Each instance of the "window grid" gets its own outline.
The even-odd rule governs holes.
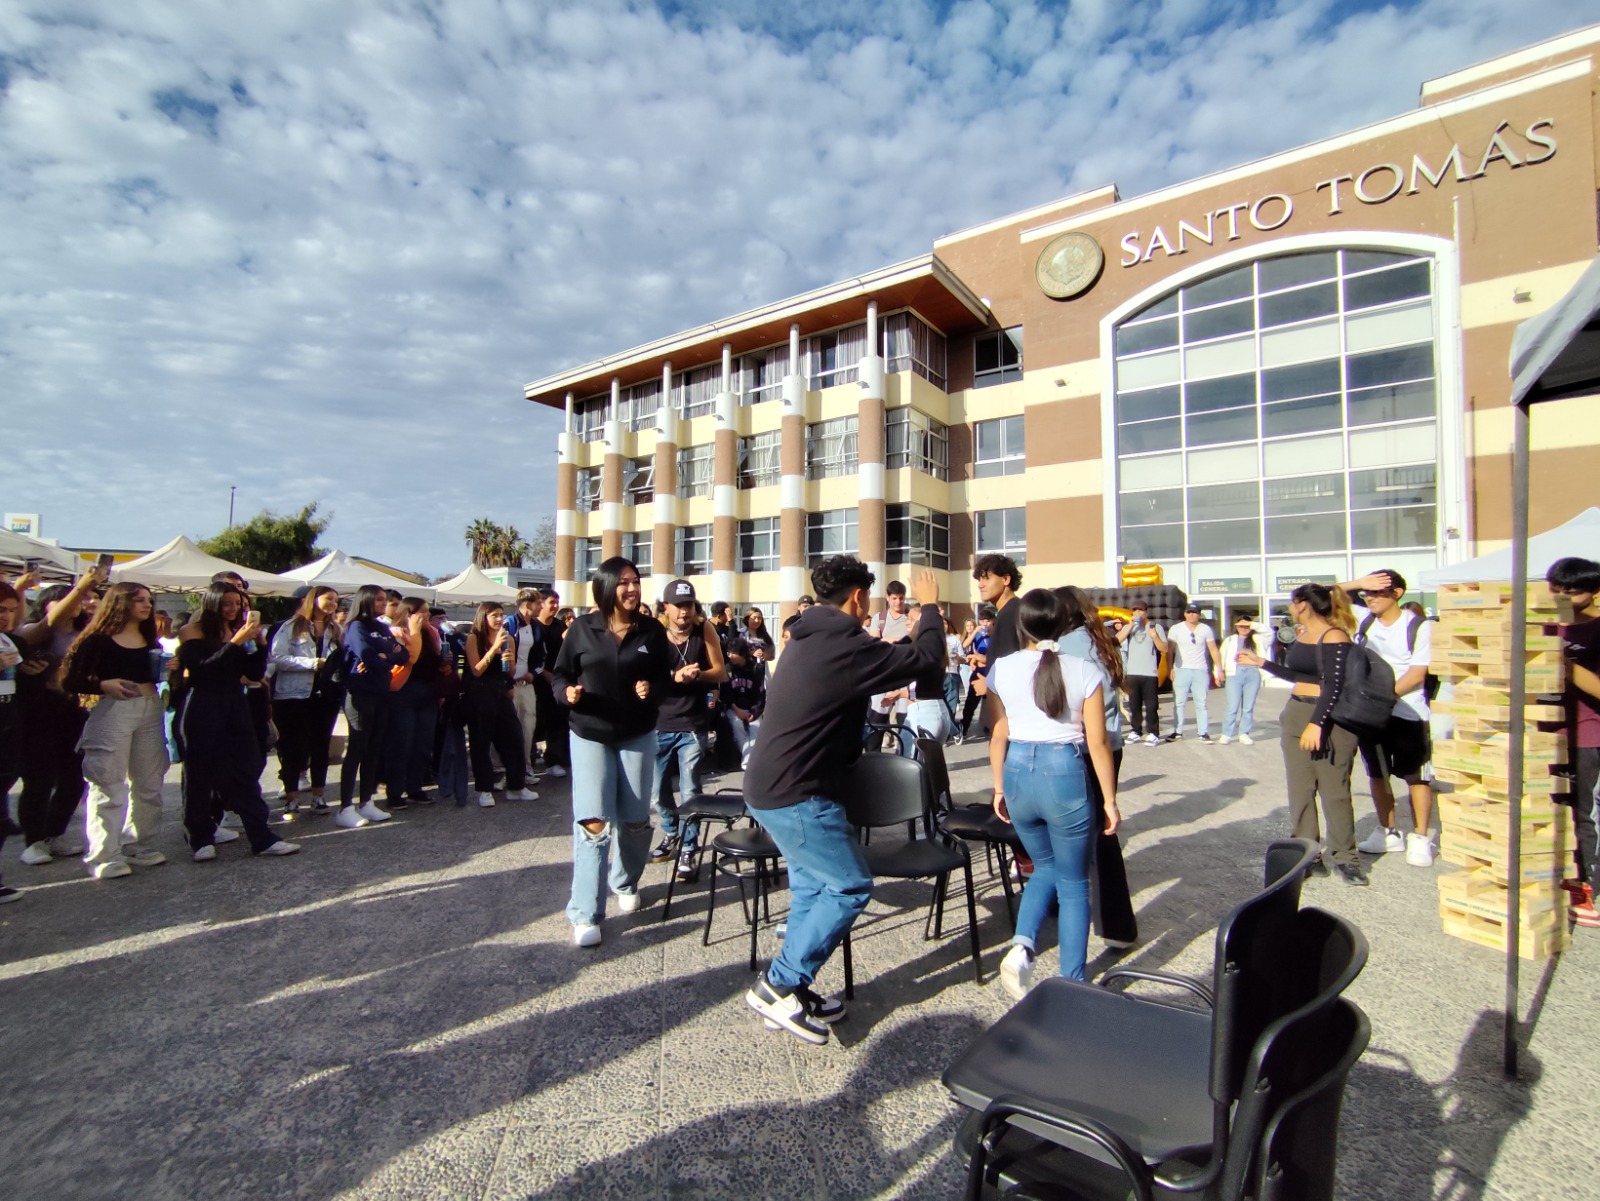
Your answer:
[[[913,313],[905,311],[884,318],[882,332],[884,361],[888,372],[912,371],[945,390],[947,384],[947,340],[944,336]]]
[[[1026,510],[1022,506],[1008,509],[980,511],[975,513],[975,547],[978,554],[1001,553],[1011,557],[1020,567],[1026,564]]]
[[[590,513],[600,506],[601,481],[601,469],[594,467],[576,469],[576,512]]]
[[[817,390],[859,380],[859,363],[867,351],[865,322],[809,337],[806,344],[805,364],[809,390]]]
[[[574,417],[579,440],[585,443],[592,443],[603,438],[609,394],[601,394],[574,403]]]
[[[1022,356],[1023,338],[1023,326],[1015,327],[979,335],[974,338],[974,365],[973,388],[981,388],[1021,380],[1023,376]]]
[[[575,546],[575,575],[579,581],[587,581],[592,578],[602,561],[601,538],[578,539]]]
[[[652,574],[653,544],[653,536],[651,532],[632,532],[623,534],[621,554],[634,563],[641,577]]]
[[[654,427],[661,389],[659,381],[651,381],[623,389],[618,417],[631,432]]]
[[[859,553],[857,509],[841,509],[807,513],[807,566],[813,566],[834,555]]]
[[[1187,561],[1191,580],[1209,561],[1338,555],[1346,560],[1379,552],[1433,549],[1437,542],[1436,455],[1372,467],[1352,463],[1351,439],[1368,430],[1433,432],[1438,415],[1432,322],[1432,259],[1408,254],[1350,250],[1266,258],[1178,290],[1116,329],[1119,381],[1127,364],[1178,354],[1178,379],[1116,392],[1119,469],[1178,455],[1178,477],[1168,486],[1119,490],[1120,549],[1127,560]],[[1196,512],[1224,495],[1190,479],[1194,451],[1254,450],[1255,482],[1228,486],[1256,489],[1254,515],[1229,516],[1225,499],[1210,520]],[[1426,338],[1350,348],[1350,318],[1407,314],[1425,301],[1431,307]],[[1337,345],[1307,359],[1265,363],[1263,339],[1281,332],[1322,327],[1336,331]],[[1186,360],[1191,350],[1242,342],[1250,339],[1254,367],[1248,372],[1189,379]],[[1318,436],[1338,438],[1338,466],[1309,464],[1301,474],[1268,474],[1271,451],[1320,440]],[[1190,417],[1239,412],[1238,437],[1190,441]],[[1356,483],[1376,474],[1393,473],[1392,494],[1410,496],[1412,504],[1358,501]],[[1384,358],[1397,368],[1374,386],[1361,377],[1375,368],[1381,374]],[[1224,392],[1248,379],[1247,401]],[[1177,439],[1149,434],[1170,422]],[[1270,313],[1287,310],[1294,319],[1275,324]],[[1387,399],[1391,412],[1371,416]],[[1234,329],[1248,311],[1250,323]],[[1191,327],[1205,336],[1191,341]]]
[[[949,516],[916,503],[886,505],[886,563],[909,564],[948,570],[950,565],[949,542]]]
[[[778,570],[780,566],[780,545],[779,518],[769,517],[738,522],[739,571],[747,573]]]
[[[1020,474],[1025,471],[1025,424],[1022,415],[974,422],[974,478],[984,478]]]
[[[627,460],[623,467],[623,503],[628,506],[636,506],[652,503],[654,495],[654,461],[650,456]]]
[[[679,527],[676,533],[676,556],[681,574],[686,577],[709,574],[712,569],[712,524],[706,524]]]
[[[809,425],[806,432],[806,479],[813,480],[853,475],[858,471],[858,417],[848,416]]]
[[[672,402],[684,419],[691,419],[711,414],[715,410],[715,398],[721,391],[721,362],[716,362],[673,374]]]
[[[781,477],[781,431],[770,431],[739,439],[738,488],[745,489],[778,484]]]
[[[912,467],[940,480],[949,480],[948,429],[944,424],[910,407],[901,407],[889,411],[886,417],[886,468],[893,469]]]
[[[678,477],[678,497],[685,498],[711,495],[714,477],[714,446],[709,443],[680,449],[677,457]]]

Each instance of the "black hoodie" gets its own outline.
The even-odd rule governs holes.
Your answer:
[[[942,667],[944,652],[943,622],[933,606],[927,607],[911,641],[890,645],[868,634],[856,619],[831,604],[810,607],[791,629],[791,638],[769,683],[761,732],[744,778],[745,801],[752,810],[770,810],[793,806],[813,796],[835,796],[840,775],[861,755],[869,696],[903,686],[919,675]]]

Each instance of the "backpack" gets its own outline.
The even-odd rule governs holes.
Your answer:
[[[1346,661],[1345,684],[1333,707],[1332,716],[1335,724],[1358,734],[1368,734],[1380,731],[1386,726],[1397,702],[1393,669],[1382,657],[1363,643],[1353,641]],[[1318,644],[1319,660],[1322,646],[1320,639]]]
[[[1414,655],[1418,630],[1426,618],[1411,614],[1406,629],[1407,652]],[[1438,694],[1440,685],[1439,677],[1430,671],[1425,674],[1422,689],[1425,700],[1431,704]],[[1371,626],[1378,618],[1370,613],[1363,621],[1357,630],[1356,639],[1359,643],[1364,641]]]

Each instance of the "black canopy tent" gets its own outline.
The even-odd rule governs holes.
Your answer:
[[[1517,326],[1510,354],[1513,416],[1511,655],[1514,665],[1510,693],[1509,803],[1508,898],[1504,1026],[1504,1072],[1515,1077],[1518,1063],[1519,957],[1521,818],[1525,774],[1524,753],[1526,688],[1525,670],[1529,515],[1529,436],[1532,405],[1543,402],[1600,393],[1600,261],[1598,257],[1564,296],[1547,311]]]

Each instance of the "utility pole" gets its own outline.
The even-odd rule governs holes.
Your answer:
[[[228,527],[231,528],[234,523],[234,502],[236,486],[230,485],[230,495],[229,508]]]

